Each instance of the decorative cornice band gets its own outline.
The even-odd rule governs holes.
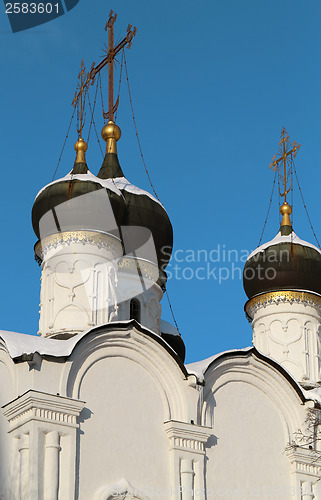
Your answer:
[[[46,422],[54,422],[71,427],[78,427],[77,418],[86,403],[81,401],[56,395],[30,390],[3,407],[3,412],[9,423],[12,430],[32,420],[36,420]]]
[[[118,261],[118,266],[120,270],[131,273],[136,275],[141,273],[143,277],[155,282],[159,279],[159,270],[157,266],[151,262],[137,258],[129,257],[125,256]]]
[[[283,291],[277,291],[264,293],[254,297],[246,302],[245,307],[245,311],[249,319],[252,320],[254,315],[256,311],[262,307],[265,307],[273,304],[277,305],[282,303],[297,304],[309,305],[317,308],[321,313],[321,296],[313,293],[304,291],[285,290]]]
[[[310,475],[319,478],[321,473],[321,453],[320,451],[308,449],[303,447],[296,446],[292,446],[285,451],[290,461],[292,467],[292,471],[295,472]]]
[[[42,262],[44,254],[50,250],[55,249],[61,245],[69,246],[74,243],[89,244],[95,245],[99,248],[105,248],[114,252],[118,252],[122,247],[120,239],[112,234],[86,230],[80,230],[78,231],[66,231],[50,235],[38,241],[35,245],[35,254]]]
[[[50,235],[37,242],[34,247],[36,260],[40,263],[43,261],[45,255],[48,251],[57,249],[60,246],[69,246],[73,244],[90,244],[94,245],[98,248],[104,248],[119,256],[122,251],[122,244],[120,239],[112,234],[86,230],[81,230],[77,231],[67,231]],[[162,286],[166,283],[166,274],[159,269],[157,265],[147,260],[129,256],[123,256],[118,261],[118,266],[120,270],[132,274],[141,274],[143,278],[148,279]],[[118,260],[116,256],[114,261]]]
[[[170,442],[170,450],[180,450],[187,451],[198,454],[205,454],[205,445],[212,433],[212,429],[193,424],[188,424],[183,422],[169,421],[165,423],[165,430]]]

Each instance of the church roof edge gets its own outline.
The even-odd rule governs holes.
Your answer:
[[[159,335],[143,326],[134,319],[122,321],[112,322],[97,326],[76,335],[66,340],[61,340],[14,332],[0,330],[0,337],[4,342],[10,356],[16,363],[30,360],[32,356],[36,353],[43,357],[58,358],[68,358],[82,339],[92,333],[98,334],[103,331],[112,329],[117,330],[127,329],[131,327],[135,327],[140,332],[156,340],[174,359],[180,367],[186,378],[188,377],[188,373],[184,364],[170,345]]]

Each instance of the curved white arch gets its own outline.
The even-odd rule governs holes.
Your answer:
[[[134,487],[127,481],[123,479],[117,483],[113,486],[105,486],[99,489],[95,494],[93,500],[139,500],[150,500],[147,496],[142,495],[140,489]]]
[[[10,375],[12,384],[12,389],[14,393],[16,390],[16,385],[17,383],[15,374],[14,363],[9,353],[5,344],[5,342],[0,339],[0,363],[2,363],[7,369]]]
[[[63,371],[60,386],[61,394],[74,398],[79,398],[82,381],[85,375],[95,363],[103,359],[111,357],[124,357],[138,364],[147,371],[157,386],[163,401],[165,421],[172,419],[184,421],[187,417],[187,400],[186,393],[187,387],[183,371],[175,360],[155,339],[133,328],[129,330],[115,330],[87,335],[77,345]]]
[[[251,385],[265,394],[275,408],[280,416],[286,438],[289,442],[292,438],[294,433],[302,426],[304,417],[302,409],[302,403],[297,392],[287,379],[273,366],[253,355],[247,357],[233,356],[219,360],[209,368],[205,375],[205,386],[201,411],[201,421],[202,425],[212,425],[207,421],[210,408],[209,401],[222,386],[234,382],[242,382]]]

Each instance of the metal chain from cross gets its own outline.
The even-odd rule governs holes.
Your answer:
[[[274,172],[281,167],[283,161],[283,175],[281,174],[282,178],[283,176],[284,190],[282,193],[280,188],[279,190],[280,196],[284,197],[284,202],[287,203],[287,194],[291,191],[292,185],[292,178],[288,187],[288,178],[287,180],[288,171],[287,166],[292,164],[292,162],[301,146],[294,141],[292,145],[290,142],[285,127],[283,127],[281,134],[281,138],[279,144],[279,148],[277,154],[280,155],[278,160],[274,154],[271,164],[269,166]]]
[[[113,27],[117,17],[117,15],[111,9],[108,21],[107,21],[105,28],[106,32],[108,29],[109,41],[109,45],[107,55],[96,67],[94,62],[89,75],[92,82],[93,83],[97,74],[108,64],[109,70],[109,100],[108,121],[114,121],[114,114],[118,108],[119,100],[119,95],[116,102],[114,105],[113,88],[113,73],[115,57],[124,47],[130,48],[133,38],[137,31],[135,26],[132,30],[132,25],[128,25],[127,33],[121,42],[114,47],[114,34]]]

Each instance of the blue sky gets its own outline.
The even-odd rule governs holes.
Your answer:
[[[228,0],[160,2],[123,0],[115,2],[81,0],[77,6],[61,18],[28,31],[13,34],[3,8],[0,12],[1,70],[1,234],[1,329],[35,334],[38,327],[40,271],[32,256],[35,240],[30,217],[33,200],[39,189],[52,180],[72,112],[72,103],[81,59],[89,67],[93,61],[99,62],[107,38],[104,28],[110,9],[117,11],[116,38],[123,37],[128,23],[135,25],[138,30],[131,49],[126,51],[134,108],[145,159],[158,195],[168,211],[174,230],[174,258],[168,269],[173,273],[175,264],[181,269],[169,280],[168,289],[177,321],[187,347],[187,362],[196,361],[222,350],[250,345],[252,340],[251,327],[245,318],[243,309],[246,299],[238,270],[232,278],[232,268],[243,268],[240,258],[257,246],[267,211],[274,176],[268,166],[277,150],[281,129],[285,125],[291,139],[303,144],[296,158],[296,166],[316,234],[320,236],[319,197],[320,187],[321,85],[320,57],[321,37],[321,5],[319,0]],[[150,188],[138,151],[126,86],[122,84],[118,122],[122,130],[122,137],[118,144],[119,160],[128,179],[145,190]],[[315,243],[296,186],[294,192],[294,229],[301,238]],[[77,134],[74,124],[57,174],[60,178],[71,170],[74,159],[73,147]],[[88,166],[93,173],[98,173],[102,160],[96,137],[92,133],[87,156]],[[278,231],[278,197],[275,196],[263,241],[271,239]],[[163,298],[163,318],[172,321],[165,297]],[[218,268],[226,268],[220,275],[230,277],[219,283]],[[101,114],[96,114],[96,121],[99,132],[102,126]],[[217,260],[220,252],[220,262],[206,262],[204,256]],[[228,250],[234,250],[228,263]]]

